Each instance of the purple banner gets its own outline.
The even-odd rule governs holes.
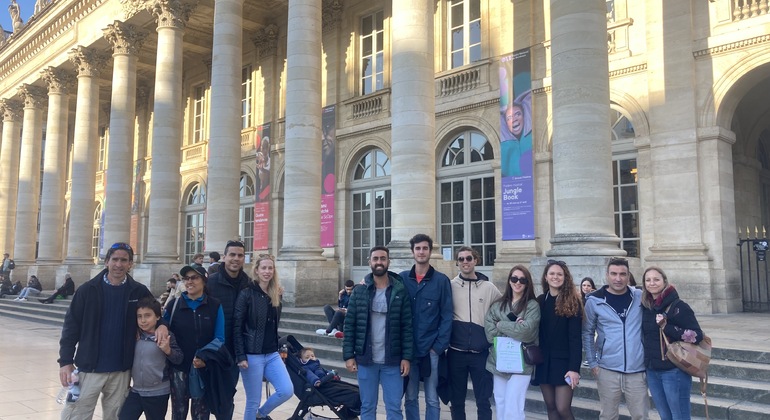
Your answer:
[[[321,184],[321,220],[320,247],[334,247],[335,216],[335,201],[336,179],[335,171],[336,129],[336,113],[335,106],[329,106],[322,109],[322,159],[321,163],[322,167]]]
[[[532,105],[530,49],[523,49],[501,58],[499,74],[500,80],[500,119],[501,141],[501,188],[502,240],[527,240],[535,238],[534,215],[534,193],[532,147]]]
[[[268,249],[269,239],[269,221],[270,199],[271,190],[270,183],[270,170],[271,166],[270,151],[270,135],[271,125],[268,123],[258,127],[255,141],[257,177],[255,185],[255,195],[253,233],[253,249],[258,250],[264,250]]]

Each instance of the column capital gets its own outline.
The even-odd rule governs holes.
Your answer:
[[[41,71],[41,77],[46,83],[48,87],[48,94],[61,94],[65,95],[69,93],[69,89],[74,86],[74,75],[69,71],[59,68],[49,67]]]
[[[0,110],[2,110],[4,122],[18,122],[22,120],[23,114],[23,103],[15,99],[4,99],[0,99]]]
[[[259,59],[263,59],[267,57],[275,55],[277,52],[279,27],[275,24],[272,23],[258,30],[252,40],[257,49]]]
[[[47,92],[45,88],[28,84],[24,84],[17,89],[24,102],[24,108],[33,108],[42,109],[47,101]]]
[[[127,23],[116,20],[113,24],[109,24],[107,28],[103,29],[104,38],[108,40],[113,48],[113,55],[133,55],[137,54],[147,36],[147,32]]]
[[[332,31],[340,26],[343,12],[343,0],[323,0],[322,9],[322,32],[327,33]]]
[[[106,65],[108,56],[101,51],[91,48],[80,46],[74,48],[68,53],[69,59],[76,67],[78,75],[78,77],[84,76],[91,77],[98,77],[101,73],[102,68]]]
[[[158,28],[167,27],[180,29],[184,30],[191,14],[198,3],[188,2],[180,0],[156,0],[151,3],[150,11],[157,21]]]

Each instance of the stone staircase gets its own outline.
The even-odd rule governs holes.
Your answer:
[[[765,351],[732,349],[720,347],[720,342],[716,338],[712,358],[707,396],[710,419],[747,420],[770,419],[770,347]],[[316,355],[327,369],[334,369],[347,380],[356,379],[345,368],[341,355],[341,339],[315,334],[316,329],[327,327],[326,319],[321,308],[283,308],[280,330],[280,334],[291,334],[303,345],[313,347]],[[61,326],[70,300],[58,300],[52,305],[42,305],[35,298],[25,302],[16,302],[7,297],[0,300],[0,316],[22,319]],[[598,394],[595,381],[588,370],[583,368],[580,388],[576,388],[573,404],[573,411],[577,419],[598,419]],[[527,393],[527,411],[532,414],[532,418],[544,418],[545,408],[539,388],[531,387]],[[692,413],[695,418],[705,418],[704,402],[699,390],[699,382],[693,380],[692,395]],[[627,410],[621,406],[621,419],[629,419]],[[468,400],[473,400],[473,393],[469,382]],[[653,411],[650,418],[659,419],[657,413]],[[467,407],[475,411],[474,403],[470,402]],[[702,324],[705,331],[710,332],[707,324]],[[715,332],[709,334],[714,338]]]

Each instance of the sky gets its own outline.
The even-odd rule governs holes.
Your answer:
[[[11,4],[10,0],[0,0],[0,17],[0,25],[2,25],[3,29],[7,31],[12,31],[12,26],[9,12],[7,7]],[[21,17],[25,25],[34,11],[35,0],[17,0],[18,5],[19,3]]]

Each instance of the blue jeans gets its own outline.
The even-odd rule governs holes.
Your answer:
[[[674,368],[669,370],[659,370],[647,369],[647,383],[653,400],[662,420],[681,420],[690,419],[690,397],[692,382],[691,377],[686,373],[678,368]]]
[[[431,376],[422,379],[425,381],[423,386],[425,395],[426,407],[425,420],[439,420],[440,412],[440,407],[439,400],[436,388],[438,384],[438,363],[439,355],[430,350]],[[405,395],[405,411],[407,420],[420,420],[419,403],[420,365],[418,360],[411,364],[408,383]]]
[[[380,383],[382,384],[387,420],[403,420],[403,415],[401,409],[401,400],[403,392],[403,378],[401,377],[399,365],[386,365],[382,364],[362,365],[359,364],[357,377],[359,384],[359,389],[361,400],[361,420],[375,420],[378,401],[379,387]]]
[[[285,365],[278,352],[266,354],[247,354],[248,369],[240,369],[246,396],[246,404],[244,412],[244,420],[254,420],[258,413],[263,417],[267,415],[293,395],[293,386]],[[273,385],[275,391],[260,407],[263,378]]]

